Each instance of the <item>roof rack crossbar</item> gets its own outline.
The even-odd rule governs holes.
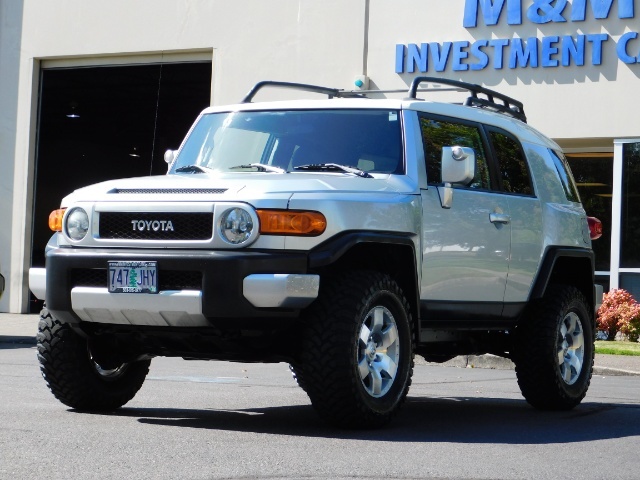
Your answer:
[[[514,117],[526,123],[527,120],[522,102],[516,100],[493,90],[485,88],[479,85],[450,79],[424,76],[414,78],[409,89],[408,99],[417,99],[417,91],[426,91],[418,88],[420,84],[425,82],[451,86],[453,89],[426,89],[428,91],[449,91],[454,90],[467,91],[471,94],[463,105],[487,109]],[[285,88],[323,94],[331,98],[337,97],[346,98],[362,98],[368,93],[384,93],[388,91],[346,91],[339,89],[307,84],[276,81],[262,81],[255,84],[241,103],[251,103],[256,94],[264,87]],[[486,98],[479,98],[479,94],[486,96]]]
[[[493,90],[485,88],[479,85],[465,82],[442,78],[432,77],[416,77],[412,82],[408,94],[409,98],[416,99],[416,95],[419,85],[424,82],[435,83],[457,87],[465,90],[469,92],[471,96],[467,100],[465,105],[470,106],[489,109],[501,113],[509,115],[526,123],[526,117],[522,102],[516,100]],[[478,94],[486,95],[487,99],[479,98]]]
[[[326,95],[330,98],[339,97],[352,97],[361,96],[357,93],[353,92],[348,92],[338,89],[314,85],[298,83],[275,81],[262,81],[255,84],[253,88],[249,92],[242,101],[242,103],[251,103],[255,95],[264,87],[287,88],[297,90],[307,91]]]

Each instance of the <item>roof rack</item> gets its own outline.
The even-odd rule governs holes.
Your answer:
[[[526,123],[527,120],[522,102],[516,100],[493,90],[488,89],[476,84],[442,78],[430,77],[416,77],[412,82],[408,92],[408,98],[415,99],[418,91],[426,91],[418,88],[421,83],[434,83],[451,86],[455,88],[436,89],[439,91],[468,91],[471,95],[466,101],[464,105],[473,107],[482,108],[509,115]],[[323,94],[331,98],[363,98],[369,93],[403,92],[404,90],[349,91],[314,85],[298,83],[275,81],[262,81],[255,84],[241,103],[251,103],[256,94],[265,87],[285,88]],[[486,98],[479,98],[479,94],[486,96]],[[437,91],[429,89],[428,91]]]
[[[524,110],[523,103],[493,90],[485,88],[479,85],[465,82],[441,78],[431,77],[416,77],[412,82],[408,94],[410,99],[416,99],[416,93],[420,84],[426,82],[452,86],[468,91],[472,95],[466,99],[465,105],[475,107],[488,109],[497,112],[509,115],[526,123],[527,121]],[[478,94],[486,95],[486,98],[479,98]],[[497,98],[503,102],[498,104]]]
[[[349,92],[338,89],[307,84],[276,81],[262,81],[255,84],[253,88],[249,92],[242,101],[242,103],[251,103],[255,95],[264,87],[287,88],[297,90],[307,91],[322,94],[326,94],[329,98],[340,97],[363,97],[359,92]]]

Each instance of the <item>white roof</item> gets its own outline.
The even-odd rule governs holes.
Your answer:
[[[379,99],[363,97],[363,98],[304,99],[281,101],[272,101],[245,103],[208,107],[201,114],[243,111],[303,110],[316,109],[378,109],[411,110],[418,111],[481,123],[498,127],[508,131],[517,136],[520,140],[543,145],[556,149],[561,149],[556,143],[527,124],[506,114],[493,112],[486,109],[455,104],[414,99]]]

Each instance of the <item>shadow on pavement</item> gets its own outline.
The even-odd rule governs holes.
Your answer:
[[[409,398],[401,411],[387,428],[376,430],[341,430],[322,423],[310,405],[236,410],[206,410],[123,408],[109,415],[138,417],[139,423],[190,428],[262,433],[280,435],[401,442],[533,444],[572,443],[636,436],[640,435],[640,405],[584,403],[569,412],[548,412],[535,410],[523,400],[462,398]]]
[[[0,349],[30,348],[35,347],[36,343],[35,337],[31,336],[13,336],[9,337],[0,335]]]

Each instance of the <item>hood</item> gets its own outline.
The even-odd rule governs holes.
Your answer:
[[[79,201],[97,202],[120,201],[149,201],[151,195],[154,201],[196,201],[200,200],[229,201],[248,201],[255,199],[287,200],[297,193],[309,194],[319,192],[326,194],[330,192],[351,193],[402,194],[415,193],[417,187],[405,176],[382,174],[374,174],[374,178],[363,178],[348,174],[294,172],[285,174],[261,172],[249,173],[226,173],[170,175],[132,178],[112,180],[88,186],[75,191],[63,199],[62,206]]]

